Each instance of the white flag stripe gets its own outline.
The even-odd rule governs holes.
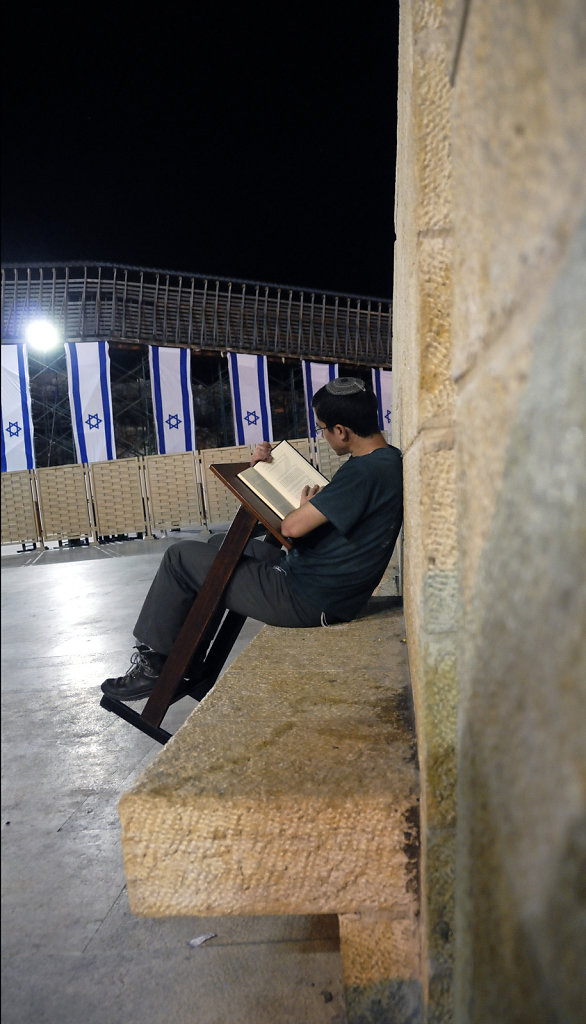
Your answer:
[[[372,386],[378,401],[379,419],[379,426],[382,431],[389,431],[391,427],[392,399],[392,371],[388,370],[372,369]]]
[[[175,454],[196,450],[195,423],[191,382],[191,353],[189,349],[180,348],[149,346],[149,360],[151,376],[151,388],[159,454]]]
[[[27,352],[24,344],[10,345],[4,344],[1,348],[2,353],[1,364],[2,373],[1,396],[1,472],[26,470],[35,468],[32,416]]]
[[[82,464],[116,459],[110,383],[109,347],[107,342],[84,342],[80,343],[64,343],[68,370],[69,396],[75,445],[78,462]]]
[[[236,445],[248,444],[255,447],[260,441],[273,441],[271,412],[269,401],[268,374],[267,360],[265,356],[228,353],[228,363],[231,389]]]
[[[316,437],[316,428],[312,405],[312,399],[316,392],[329,381],[335,379],[338,374],[338,364],[317,363],[302,360],[306,410],[309,436]]]

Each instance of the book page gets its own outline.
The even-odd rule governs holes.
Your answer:
[[[247,469],[238,474],[238,477],[282,519],[295,508],[298,507],[298,503],[294,504],[267,481],[264,476],[257,472],[255,466]]]
[[[301,493],[304,486],[323,486],[329,482],[291,445],[285,441],[277,445],[272,451],[272,463],[260,462],[256,463],[254,468],[283,495],[289,500],[294,508],[299,507]]]
[[[301,493],[305,485],[324,487],[329,481],[321,474],[288,442],[282,441],[272,451],[272,463],[259,461],[254,466],[242,471],[238,476],[246,483],[282,517],[290,511],[299,507]],[[286,511],[281,511],[286,507],[281,500],[279,509],[275,508],[276,500],[272,493],[272,501],[268,498],[269,490],[260,482],[264,480],[270,487],[270,491],[276,490],[288,504]]]

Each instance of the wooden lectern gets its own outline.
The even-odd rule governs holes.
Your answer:
[[[222,598],[247,544],[259,523],[267,529],[266,541],[290,548],[292,543],[280,533],[281,519],[237,477],[238,473],[249,466],[249,462],[230,464],[211,464],[210,469],[239,500],[241,504],[200,591],[195,600],[142,712],[138,712],[120,700],[103,695],[99,704],[164,745],[172,736],[160,726],[170,705],[185,696],[200,700],[213,686],[245,622],[245,617],[231,611],[226,612],[217,633],[213,635],[222,615]],[[197,659],[201,665],[200,680],[185,680],[190,666]]]

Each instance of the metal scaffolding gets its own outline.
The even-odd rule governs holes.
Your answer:
[[[34,264],[2,266],[2,343],[24,342],[27,323],[36,318],[50,319],[65,342],[109,341],[113,408],[118,458],[155,454],[156,448],[148,363],[148,345],[188,347],[192,350],[192,381],[199,447],[223,447],[233,443],[230,387],[225,354],[234,351],[267,356],[274,430],[279,437],[304,435],[306,431],[301,360],[337,362],[348,372],[368,376],[372,367],[391,367],[391,303],[387,300],[311,292],[279,286],[120,266],[80,264],[54,265]],[[37,466],[53,466],[75,462],[64,350],[40,354],[29,351],[29,368]]]
[[[390,368],[391,364],[391,304],[389,300],[321,293],[268,284],[222,279],[208,279],[196,275],[112,265],[36,265],[2,267],[2,339],[7,342],[20,341],[27,322],[34,316],[50,318],[66,341],[100,340],[187,347],[202,353],[216,353],[228,350],[272,356]]]

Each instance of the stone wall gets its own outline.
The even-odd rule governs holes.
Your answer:
[[[441,24],[442,8],[422,3],[402,3],[400,20],[396,211],[393,360],[395,408],[400,410],[398,442],[404,453],[405,503],[404,546],[404,598],[410,668],[415,702],[422,787],[421,830],[422,856],[422,920],[425,939],[423,968],[430,1020],[451,1020],[451,983],[453,966],[456,754],[458,571],[454,430],[455,422],[455,386],[451,376],[452,346],[451,326],[453,242],[453,206],[450,157],[450,89],[445,28]]]
[[[464,1023],[579,1021],[579,967],[586,953],[585,888],[586,821],[584,588],[586,467],[586,279],[585,22],[582,0],[491,0],[487,3],[407,0],[401,4],[393,364],[398,436],[405,464],[404,590],[410,668],[414,690],[422,775],[422,890],[428,1020]]]

